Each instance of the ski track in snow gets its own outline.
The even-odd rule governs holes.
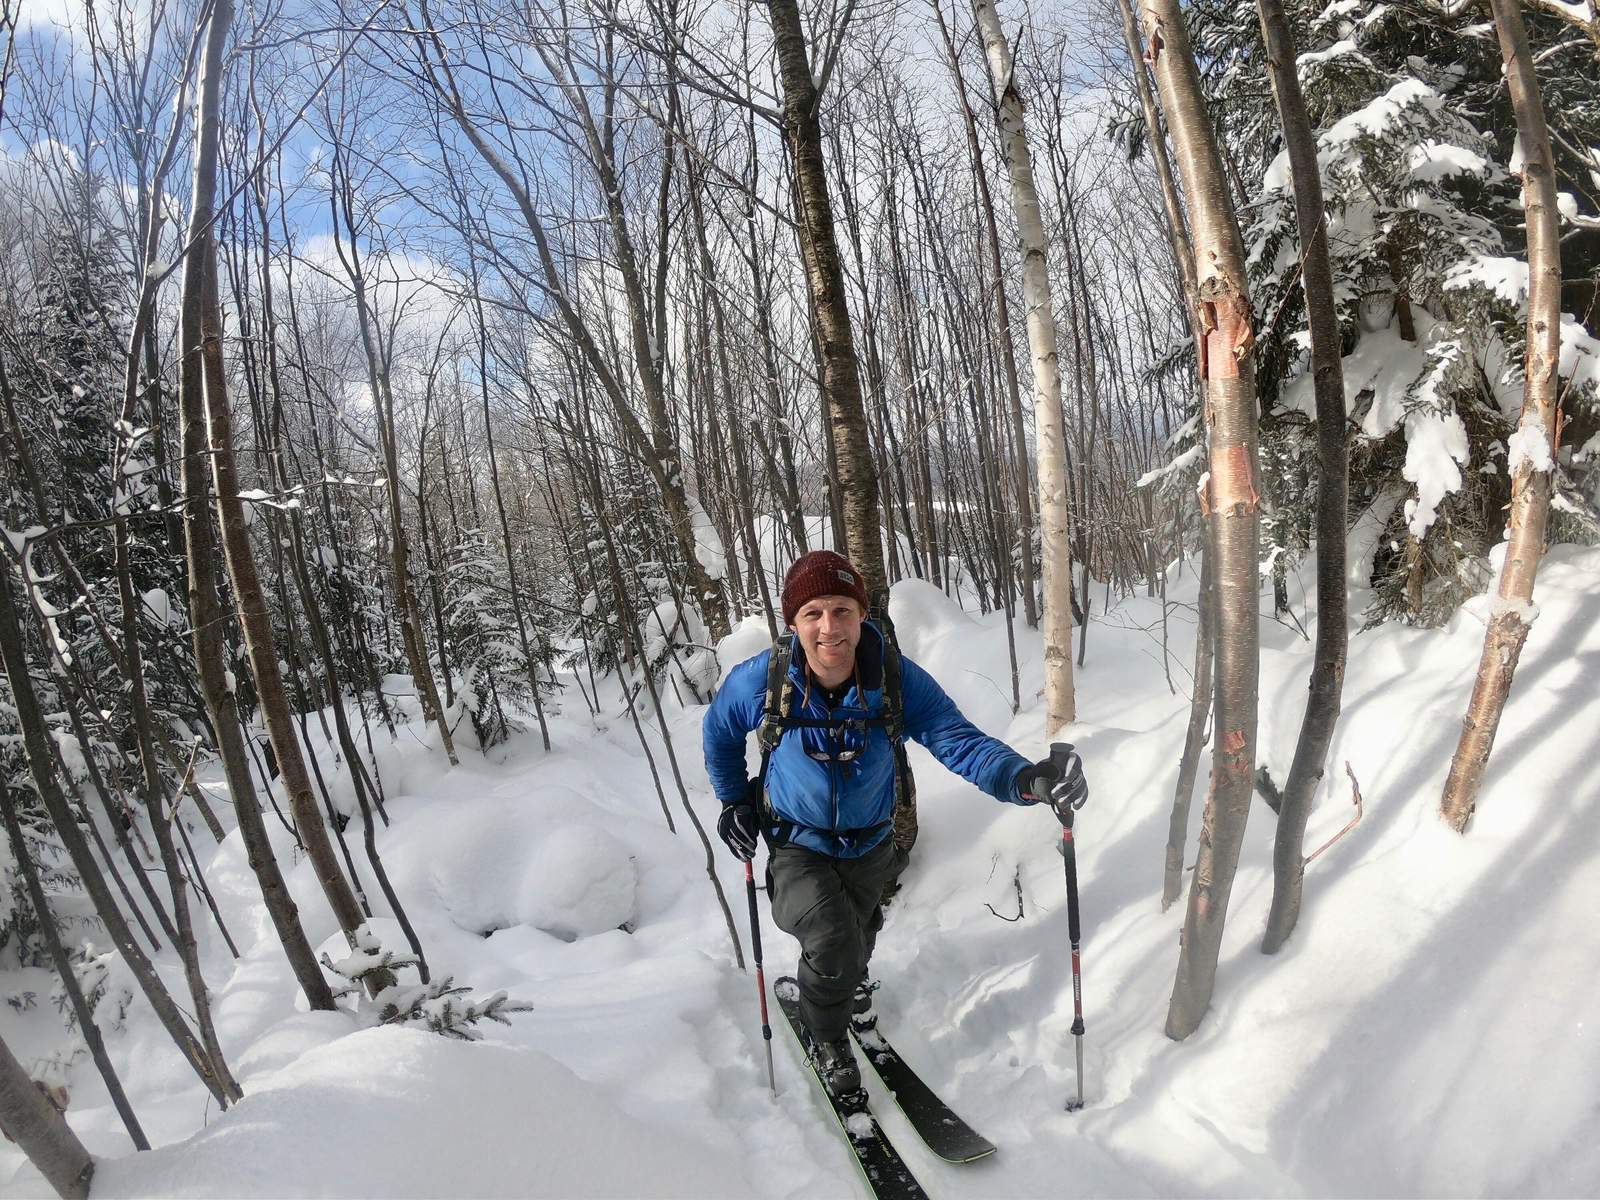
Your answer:
[[[1593,780],[1600,646],[1600,551],[1555,546],[1539,570],[1538,607],[1469,836],[1453,836],[1434,814],[1492,604],[1482,596],[1436,632],[1388,626],[1352,637],[1343,714],[1305,841],[1309,852],[1349,819],[1348,759],[1366,796],[1366,819],[1308,870],[1301,927],[1274,959],[1257,951],[1271,890],[1272,821],[1263,804],[1252,811],[1209,1016],[1185,1044],[1163,1036],[1184,907],[1159,911],[1163,849],[1186,716],[1195,584],[1192,568],[1169,576],[1171,694],[1162,669],[1158,601],[1135,597],[1091,621],[1074,728],[1093,791],[1077,827],[1084,923],[1085,1110],[1062,1110],[1076,1088],[1064,885],[1056,825],[1045,812],[992,803],[913,746],[923,828],[911,870],[878,941],[876,1011],[898,1050],[1000,1153],[963,1167],[929,1155],[869,1069],[862,1072],[884,1130],[928,1191],[938,1197],[1544,1195],[1600,1194],[1600,1156],[1589,1133],[1600,1113],[1593,915],[1600,908],[1599,789]],[[234,834],[213,849],[201,826],[192,834],[242,955],[236,964],[208,921],[201,928],[220,1037],[247,1098],[218,1114],[139,1000],[107,1040],[155,1151],[135,1155],[85,1055],[68,1068],[72,1123],[98,1160],[95,1196],[866,1196],[854,1161],[773,1006],[777,1102],[769,1095],[752,971],[737,971],[702,853],[648,722],[677,834],[671,834],[613,680],[600,719],[569,689],[546,757],[533,733],[450,771],[407,697],[410,724],[378,755],[392,823],[377,840],[435,974],[534,1004],[474,1045],[303,1009]],[[1044,755],[1039,636],[1018,628],[1023,710],[1013,718],[1003,621],[963,612],[929,584],[897,584],[893,610],[906,652],[932,672],[976,723],[1031,755]],[[1311,644],[1273,620],[1263,597],[1259,753],[1283,782],[1303,709]],[[42,996],[28,1014],[0,1005],[0,1033],[30,1067],[58,1051],[62,1035],[43,971],[20,982]],[[345,947],[309,870],[270,811],[267,822],[313,944],[340,957]],[[699,708],[667,714],[692,804],[709,831],[716,811],[699,758]],[[742,867],[715,842],[715,866],[749,954]],[[0,1191],[32,1196],[44,1186],[11,1143],[0,1145]],[[762,900],[766,979],[794,972],[796,944],[773,927]],[[350,788],[314,721],[310,730],[339,805],[353,812]],[[1314,633],[1313,563],[1290,578],[1295,614]],[[759,618],[722,647],[723,669],[766,644]],[[369,897],[381,901],[353,823],[350,845]],[[372,924],[389,949],[405,948],[396,924],[382,911]],[[185,994],[169,950],[161,964],[176,997]],[[1202,768],[1190,831],[1189,861],[1204,799]]]

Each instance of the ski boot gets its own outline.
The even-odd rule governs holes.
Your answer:
[[[860,1073],[848,1035],[832,1041],[811,1041],[811,1054],[814,1066],[825,1087],[834,1098],[842,1100],[857,1095],[862,1089]]]

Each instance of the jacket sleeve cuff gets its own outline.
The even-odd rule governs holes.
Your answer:
[[[1030,798],[1023,795],[1023,786],[1025,778],[1030,775],[1034,764],[1026,763],[1013,773],[1008,795],[1004,798],[1007,802],[1021,806],[1031,806],[1041,802],[1036,798]]]

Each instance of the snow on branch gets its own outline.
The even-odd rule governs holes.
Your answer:
[[[456,984],[452,975],[414,985],[391,981],[366,1002],[364,984],[371,975],[393,980],[398,969],[417,966],[417,957],[385,950],[368,923],[356,929],[350,953],[336,961],[324,952],[320,963],[345,982],[338,995],[355,997],[357,1013],[378,1025],[416,1024],[442,1036],[469,1041],[480,1040],[484,1035],[475,1026],[486,1020],[508,1025],[510,1014],[532,1010],[531,1003],[512,999],[502,990],[477,999],[464,998],[471,988]]]

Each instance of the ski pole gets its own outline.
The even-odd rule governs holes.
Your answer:
[[[1080,961],[1081,930],[1073,824],[1076,808],[1068,808],[1063,817],[1062,851],[1067,892],[1068,916],[1074,1003],[1074,1020],[1071,1031],[1075,1039],[1077,1078],[1077,1096],[1067,1100],[1065,1106],[1067,1112],[1083,1109],[1083,1037],[1085,1029],[1083,1018]],[[1051,759],[1064,773],[1070,766],[1074,751],[1070,745],[1052,743]]]
[[[772,1046],[772,1036],[764,978],[757,894],[753,870],[753,861],[746,860],[745,868],[752,940],[762,1027],[771,1094],[776,1099],[776,1090]]]

